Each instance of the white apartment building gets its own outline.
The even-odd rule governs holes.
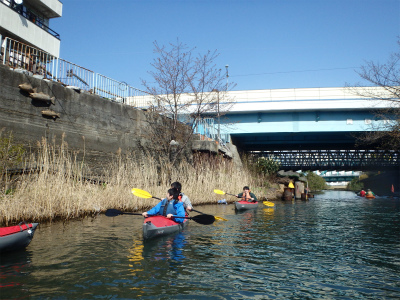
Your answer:
[[[60,46],[60,35],[50,28],[50,19],[62,16],[62,3],[58,0],[0,0],[0,40],[2,55],[5,47],[6,39],[11,39],[16,41],[41,50],[59,58]]]

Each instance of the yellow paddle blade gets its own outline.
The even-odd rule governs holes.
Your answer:
[[[229,221],[226,219],[218,216],[214,216],[216,220],[221,221]]]
[[[214,189],[214,193],[222,195],[226,194],[225,193],[224,191],[216,189]]]
[[[290,182],[288,186],[290,188],[294,188],[294,186],[292,182]]]
[[[263,201],[263,204],[270,207],[274,207],[276,205],[274,203],[267,201]]]
[[[134,195],[142,198],[152,198],[152,195],[146,191],[139,189],[135,188],[131,188],[133,189],[131,190]]]

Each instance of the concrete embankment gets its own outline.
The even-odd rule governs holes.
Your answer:
[[[0,65],[0,130],[13,133],[14,140],[28,148],[34,148],[38,141],[44,138],[51,142],[61,143],[61,139],[68,144],[69,149],[85,150],[85,161],[94,171],[104,165],[104,161],[110,159],[110,154],[121,153],[132,153],[140,151],[150,143],[143,130],[148,125],[146,121],[146,112],[122,103],[114,102],[83,91],[67,88],[57,82],[35,78],[20,72],[11,70],[7,66]],[[194,151],[205,151],[213,153],[222,152],[226,157],[233,158],[240,164],[240,159],[234,146],[221,147],[212,141],[202,141],[198,140],[188,144],[187,155]],[[34,98],[29,92],[22,90],[19,86],[24,83],[29,85],[42,95],[48,95],[50,100],[46,101],[40,98]]]
[[[120,103],[108,100],[84,91],[67,88],[59,83],[36,78],[0,65],[0,130],[2,135],[11,132],[15,143],[21,144],[28,150],[41,154],[42,145],[68,145],[68,153],[74,154],[63,159],[50,159],[40,156],[34,161],[39,168],[35,168],[33,173],[26,172],[22,180],[10,180],[1,183],[5,191],[0,202],[0,223],[6,224],[23,220],[40,221],[46,220],[67,219],[99,213],[109,208],[115,208],[132,211],[142,211],[154,205],[154,199],[142,199],[132,196],[131,188],[136,187],[148,190],[158,197],[163,197],[170,180],[178,180],[182,182],[185,193],[189,194],[193,204],[218,203],[212,189],[219,188],[235,191],[241,189],[244,184],[251,184],[251,175],[234,172],[241,161],[234,145],[220,146],[215,141],[207,140],[193,139],[183,152],[187,160],[181,160],[182,164],[169,172],[160,162],[156,155],[147,155],[150,146],[154,144],[150,136],[146,136],[146,129],[149,112]],[[100,185],[85,184],[87,179],[94,179],[98,176],[107,183]],[[144,156],[126,155],[125,154],[145,154]],[[196,158],[197,166],[190,164]],[[48,143],[37,144],[44,139]],[[51,156],[57,151],[49,150]],[[78,161],[84,161],[84,172],[82,165]],[[30,92],[28,86],[33,87]]]

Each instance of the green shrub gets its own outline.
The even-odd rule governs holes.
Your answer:
[[[353,178],[348,184],[346,189],[352,191],[358,191],[364,188],[364,183],[359,180],[361,179],[357,178]]]
[[[308,182],[308,186],[311,191],[317,191],[322,190],[327,188],[326,182],[325,179],[318,175],[312,172],[308,172],[307,171],[306,176]]]
[[[271,158],[269,158],[259,157],[256,163],[257,170],[261,173],[265,174],[266,175],[270,175],[274,174],[279,171],[280,167],[280,163],[277,161]]]

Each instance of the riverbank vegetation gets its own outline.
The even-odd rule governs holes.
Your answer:
[[[22,221],[42,221],[65,220],[93,215],[104,211],[109,208],[113,208],[128,211],[144,211],[158,203],[156,199],[143,199],[133,196],[130,190],[134,187],[146,190],[154,196],[164,198],[171,181],[180,181],[183,186],[183,192],[189,196],[192,201],[193,205],[217,203],[221,196],[213,193],[213,189],[220,189],[230,193],[239,193],[245,184],[254,187],[262,187],[266,185],[267,179],[261,175],[253,176],[245,163],[239,172],[237,166],[231,161],[218,156],[205,155],[200,153],[194,155],[194,161],[190,163],[183,161],[175,164],[172,169],[168,168],[171,162],[161,159],[156,159],[152,156],[144,154],[140,157],[117,154],[110,158],[110,162],[104,164],[104,175],[100,178],[93,179],[91,172],[84,159],[77,160],[79,152],[70,151],[65,141],[59,146],[49,143],[44,138],[38,145],[38,151],[25,156],[23,162],[25,174],[14,177],[3,175],[0,198],[0,223],[5,226]],[[228,203],[236,198],[227,196]],[[254,191],[261,196],[261,189]]]
[[[362,174],[357,178],[353,178],[347,185],[346,189],[350,191],[359,191],[364,188],[364,185],[363,180],[368,178],[368,175],[366,174]]]
[[[308,188],[312,191],[319,191],[323,190],[327,188],[327,185],[325,179],[318,175],[312,172],[308,172],[307,171],[306,176],[308,183]]]

